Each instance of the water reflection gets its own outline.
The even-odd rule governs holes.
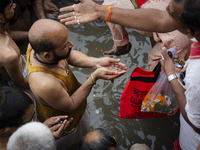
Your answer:
[[[147,56],[151,49],[150,42],[149,38],[141,35],[137,33],[130,29],[127,29],[129,34],[130,41],[132,44],[132,50],[127,54],[119,57],[115,56],[110,57],[116,58],[120,58],[122,62],[126,64],[128,68],[127,73],[121,77],[114,80],[114,84],[109,81],[98,80],[96,85],[93,88],[88,98],[88,108],[91,120],[91,129],[100,127],[105,129],[109,132],[116,137],[120,145],[121,150],[126,150],[130,149],[131,145],[135,143],[145,143],[154,150],[169,150],[173,149],[173,143],[178,136],[179,126],[178,115],[176,116],[156,119],[142,119],[128,120],[117,117],[120,109],[120,101],[121,95],[131,73],[134,68],[138,66],[144,68],[142,69],[147,69]],[[113,46],[112,35],[110,31],[106,25],[101,24],[101,27],[92,26],[95,24],[80,24],[80,25],[67,26],[69,33],[70,39],[74,44],[73,48],[78,50],[90,56],[97,57],[103,57],[103,51],[110,50]],[[80,82],[84,83],[86,80],[94,70],[85,68],[84,69],[73,67],[72,68],[75,75]],[[57,2],[52,0],[59,8],[65,6],[73,4],[75,2],[72,0],[60,0]]]

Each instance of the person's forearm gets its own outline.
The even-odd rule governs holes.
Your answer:
[[[34,12],[37,18],[40,19],[45,19],[46,17],[44,6],[43,0],[34,0],[32,3]]]
[[[9,34],[12,38],[17,44],[21,44],[25,42],[26,41],[28,41],[28,31],[10,31]]]
[[[121,9],[113,7],[112,11],[111,16],[110,22],[122,25],[123,26],[145,31],[158,32],[162,33],[163,32],[167,32],[175,30],[175,28],[173,27],[171,18],[166,11],[162,11],[154,9]],[[97,5],[96,8],[97,13],[98,11],[99,19],[102,20],[106,20],[108,13],[108,6],[102,5]]]
[[[179,79],[175,79],[171,81],[170,82],[171,86],[175,94],[178,105],[180,110],[182,114],[185,119],[189,119],[187,117],[187,114],[185,110],[186,103],[186,99],[185,94],[184,95],[185,90],[181,85],[178,80]]]
[[[97,58],[87,56],[87,55],[79,51],[75,50],[71,50],[71,52],[69,58],[67,59],[69,64],[77,67],[88,68],[94,68],[95,66],[94,62]]]
[[[72,107],[73,106],[71,110],[68,111],[71,112],[72,112],[78,108],[86,99],[91,91],[92,88],[94,84],[94,73],[93,75],[93,79],[91,75],[82,86],[77,89],[71,97],[72,103],[73,103]]]
[[[188,118],[187,113],[185,110],[186,102],[185,90],[181,85],[178,80],[179,79],[175,79],[170,82],[170,83],[174,92],[175,93],[177,102],[181,113],[186,122],[197,132],[200,132],[200,129],[199,129],[192,124]]]

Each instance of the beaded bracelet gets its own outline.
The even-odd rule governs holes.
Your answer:
[[[96,85],[96,83],[92,74],[91,73],[91,77],[94,85]]]
[[[108,15],[106,20],[104,21],[109,22],[110,22],[110,21],[112,10],[113,7],[111,6],[109,6],[108,11]]]

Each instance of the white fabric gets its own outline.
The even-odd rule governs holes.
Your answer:
[[[196,126],[198,128],[200,128],[200,83],[200,59],[193,59],[188,62],[188,65],[186,71],[186,76],[184,80],[186,84],[185,87],[186,103],[187,101],[185,109],[187,113],[188,118],[192,124]],[[198,143],[199,145],[200,139],[200,134],[196,133],[191,127],[184,119],[181,114],[180,119],[180,125],[181,125],[180,129],[180,133],[179,137],[180,145],[183,150],[196,150]]]

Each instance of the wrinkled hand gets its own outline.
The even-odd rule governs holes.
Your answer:
[[[67,116],[55,116],[57,117],[52,117],[43,122],[43,124],[45,124],[51,131],[55,139],[59,139],[62,135],[66,129],[73,120],[73,119],[72,117],[70,121],[65,120],[69,117]],[[59,124],[60,119],[61,120],[64,120],[62,124]]]
[[[161,65],[165,72],[166,76],[168,76],[175,73],[175,67],[174,63],[167,53],[166,50],[168,50],[164,47],[161,52],[162,56],[163,54],[164,59],[165,60],[161,61]]]
[[[95,7],[99,4],[97,4],[91,0],[80,0],[80,3],[76,4],[73,9],[73,5],[61,8],[60,7],[60,12],[69,12],[58,17],[58,20],[59,18],[61,23],[65,23],[65,25],[71,25],[78,24],[77,19],[78,19],[80,23],[88,23],[94,21],[98,19],[98,15],[96,11],[95,13]],[[73,13],[74,11],[74,15]],[[76,15],[76,19],[75,17]]]

